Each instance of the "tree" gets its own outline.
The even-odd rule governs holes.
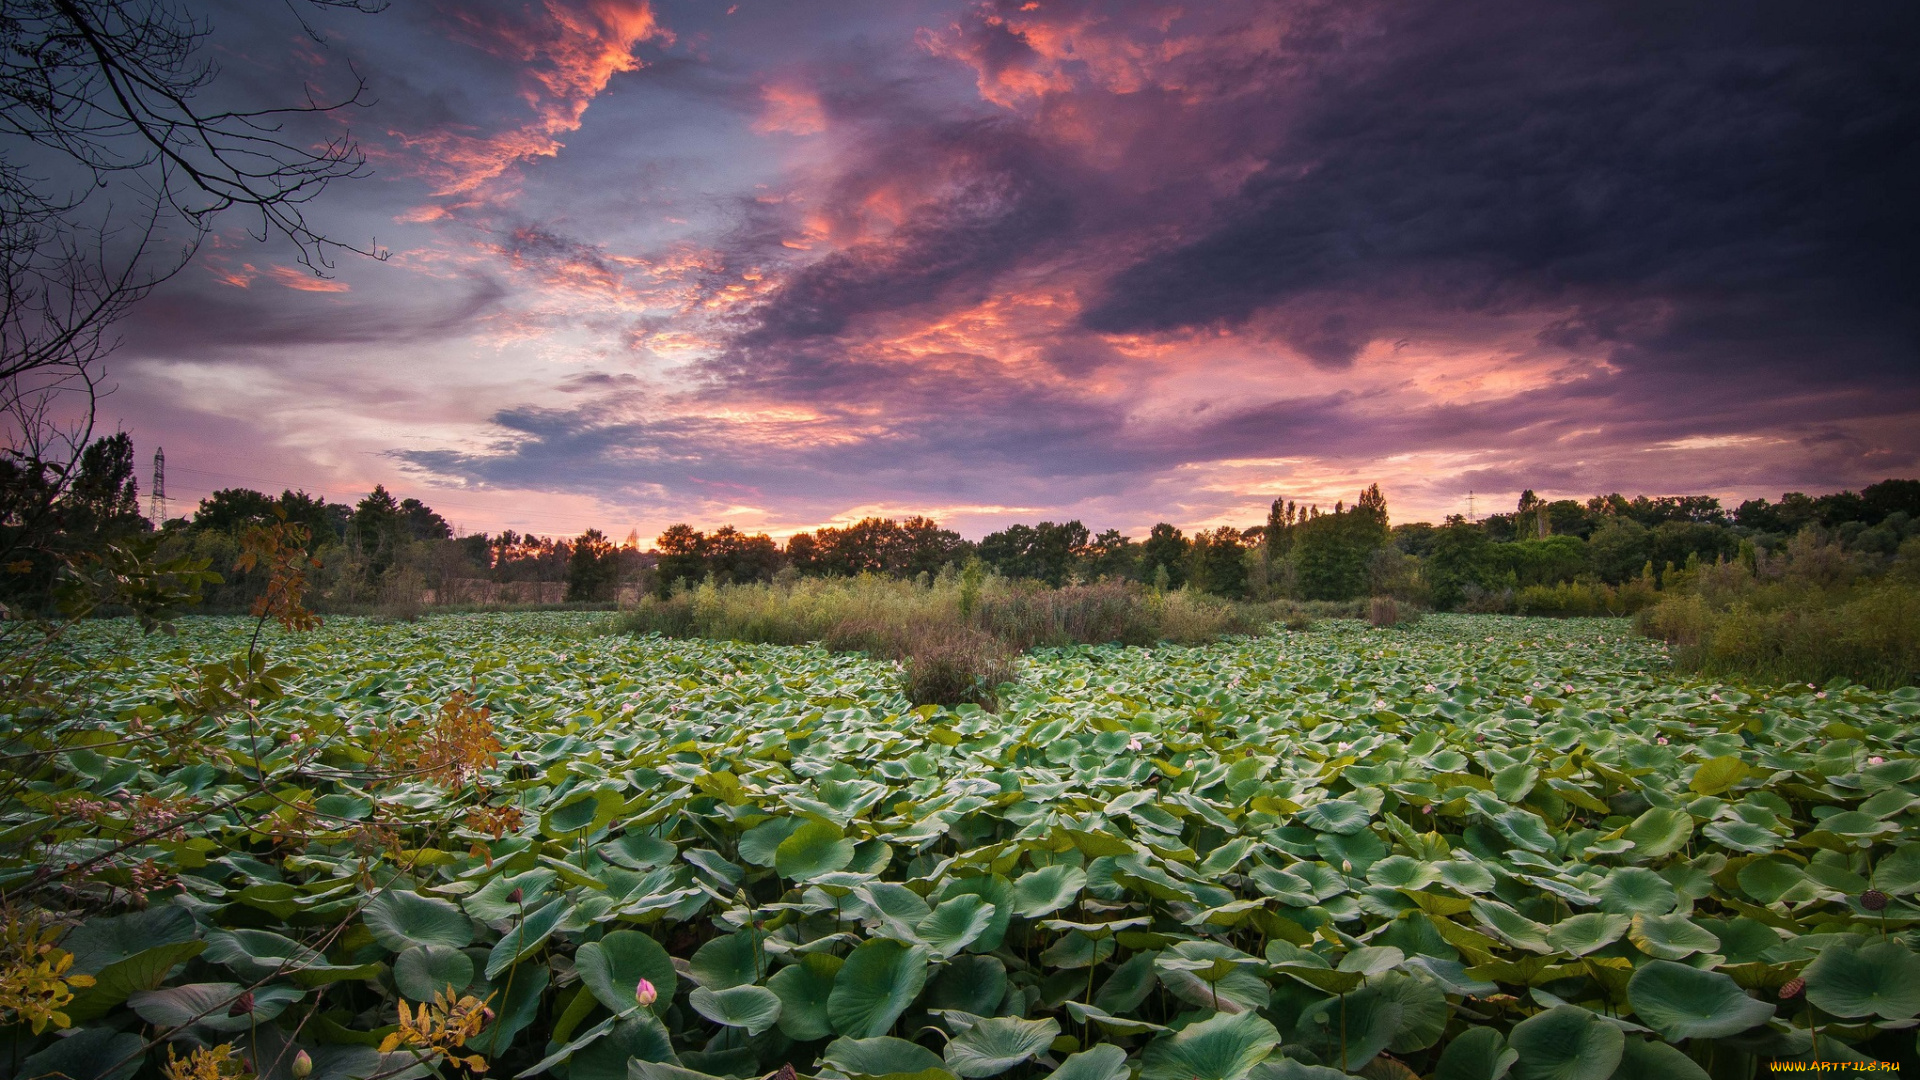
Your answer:
[[[407,535],[413,541],[450,539],[453,533],[449,524],[443,517],[414,497],[401,500],[397,509]]]
[[[619,562],[617,549],[598,529],[589,529],[573,541],[567,564],[567,584],[566,599],[570,601],[599,601],[611,599],[618,580]]]
[[[1153,526],[1146,541],[1142,542],[1140,554],[1141,564],[1147,579],[1158,584],[1160,571],[1164,571],[1166,578],[1164,588],[1177,588],[1185,583],[1187,574],[1187,558],[1190,545],[1181,530],[1170,524],[1162,522]]]
[[[1247,583],[1243,538],[1240,530],[1225,525],[1195,534],[1191,548],[1191,584],[1202,591],[1232,598],[1245,596]]]
[[[1365,594],[1370,585],[1370,567],[1374,552],[1386,545],[1391,536],[1385,499],[1377,485],[1370,486],[1351,510],[1338,503],[1333,514],[1310,515],[1305,522],[1294,525],[1293,552],[1299,590],[1306,599],[1331,600],[1351,599]]]
[[[683,522],[670,527],[656,539],[656,549],[658,553],[657,572],[657,587],[662,596],[668,595],[676,582],[696,583],[705,576],[706,536]]]
[[[274,501],[264,493],[244,488],[229,488],[215,491],[200,501],[192,519],[191,527],[197,530],[217,532],[236,535],[251,525],[263,524],[273,519]]]
[[[392,565],[404,540],[405,519],[401,514],[399,504],[383,485],[376,485],[372,492],[356,505],[352,520],[350,536],[366,559],[370,573],[379,574]]]
[[[337,111],[363,102],[363,83],[335,99],[253,111],[204,106],[199,95],[215,81],[216,69],[205,56],[211,25],[190,15],[181,0],[0,0],[0,427],[5,428],[0,474],[17,527],[4,538],[9,547],[47,547],[53,506],[76,476],[78,460],[89,444],[101,366],[115,344],[109,330],[150,290],[185,266],[222,213],[238,208],[248,212],[255,236],[291,240],[304,263],[319,273],[337,250],[377,251],[337,244],[307,222],[304,207],[333,181],[364,174],[365,160],[349,135],[324,136],[317,124]],[[317,6],[374,11],[376,0],[307,0]]]

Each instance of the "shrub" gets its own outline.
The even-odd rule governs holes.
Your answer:
[[[1013,658],[1003,643],[980,631],[944,629],[923,634],[907,644],[902,676],[902,692],[916,705],[933,704],[951,706],[972,702],[992,711],[997,707],[996,688],[1015,679]]]
[[[972,569],[915,582],[872,576],[837,579],[806,578],[773,583],[718,585],[711,582],[664,597],[646,596],[616,625],[627,632],[772,644],[822,643],[835,651],[858,651],[905,663],[908,694],[915,699],[990,702],[992,688],[1011,675],[1011,657],[1026,649],[1084,644],[1201,644],[1232,635],[1256,633],[1286,614],[1281,605],[1240,603],[1188,589],[1159,592],[1132,582],[1111,582],[1050,588],[1041,583],[988,576]]]
[[[1920,677],[1920,576],[1910,572],[1920,561],[1920,547],[1906,548],[1889,572],[1877,577],[1856,574],[1835,546],[1802,536],[1789,546],[1786,558],[1752,570],[1740,563],[1723,563],[1677,575],[1659,602],[1643,611],[1635,623],[1641,633],[1667,641],[1676,668],[1716,676],[1741,675],[1765,681],[1825,683],[1840,678],[1883,688],[1912,684]]]
[[[1375,596],[1369,602],[1368,620],[1373,627],[1391,627],[1403,625],[1410,625],[1419,621],[1421,614],[1417,608],[1409,604],[1403,604],[1390,596]]]

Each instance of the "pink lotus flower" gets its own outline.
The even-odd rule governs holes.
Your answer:
[[[1884,757],[1878,756],[1870,756],[1868,759],[1869,764],[1877,765],[1885,762]]]
[[[1130,751],[1138,751],[1142,749],[1142,742],[1136,737],[1129,740],[1127,747]]]
[[[290,1066],[290,1074],[298,1080],[303,1080],[310,1075],[313,1069],[313,1062],[307,1050],[301,1050],[295,1057]]]
[[[642,1007],[649,1007],[657,1000],[658,996],[656,988],[649,980],[643,978],[638,981],[635,994],[636,1001]]]

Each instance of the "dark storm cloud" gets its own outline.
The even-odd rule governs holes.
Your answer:
[[[1100,331],[1154,331],[1209,324],[1242,325],[1260,310],[1331,292],[1373,301],[1415,297],[1442,309],[1477,311],[1559,303],[1574,305],[1597,342],[1636,345],[1638,362],[1714,368],[1740,359],[1719,346],[1756,346],[1766,362],[1807,365],[1819,356],[1764,347],[1771,330],[1834,350],[1833,360],[1909,376],[1914,372],[1920,204],[1910,193],[1920,169],[1920,10],[1907,3],[1854,4],[1841,11],[1790,4],[1539,5],[1499,1],[1387,6],[1376,38],[1330,57],[1288,140],[1218,213],[1214,227],[1117,273],[1083,322]],[[1322,364],[1348,363],[1377,329],[1362,316],[1305,313],[1280,319],[1280,335]],[[1632,325],[1608,328],[1615,307],[1651,299],[1673,306],[1675,324],[1650,339]]]
[[[476,320],[497,309],[509,291],[491,275],[475,274],[426,286],[409,279],[401,297],[377,288],[392,278],[412,276],[376,265],[349,267],[362,292],[315,293],[280,285],[269,275],[258,275],[244,288],[212,283],[189,270],[134,308],[123,333],[133,353],[142,358],[201,358],[237,354],[264,360],[277,350],[312,346],[431,343],[466,335]],[[312,278],[303,270],[284,270],[284,277],[304,283]]]

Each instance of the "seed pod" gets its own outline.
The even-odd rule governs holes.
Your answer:
[[[1778,995],[1781,1000],[1790,1000],[1798,997],[1804,992],[1805,980],[1799,977],[1795,977],[1781,986]]]
[[[1885,910],[1889,903],[1889,897],[1883,892],[1877,889],[1869,889],[1861,895],[1860,900],[1861,906],[1867,910],[1876,912]]]
[[[230,1018],[238,1017],[251,1014],[255,1008],[255,1001],[254,994],[250,991],[243,991],[230,1005],[227,1013]]]

